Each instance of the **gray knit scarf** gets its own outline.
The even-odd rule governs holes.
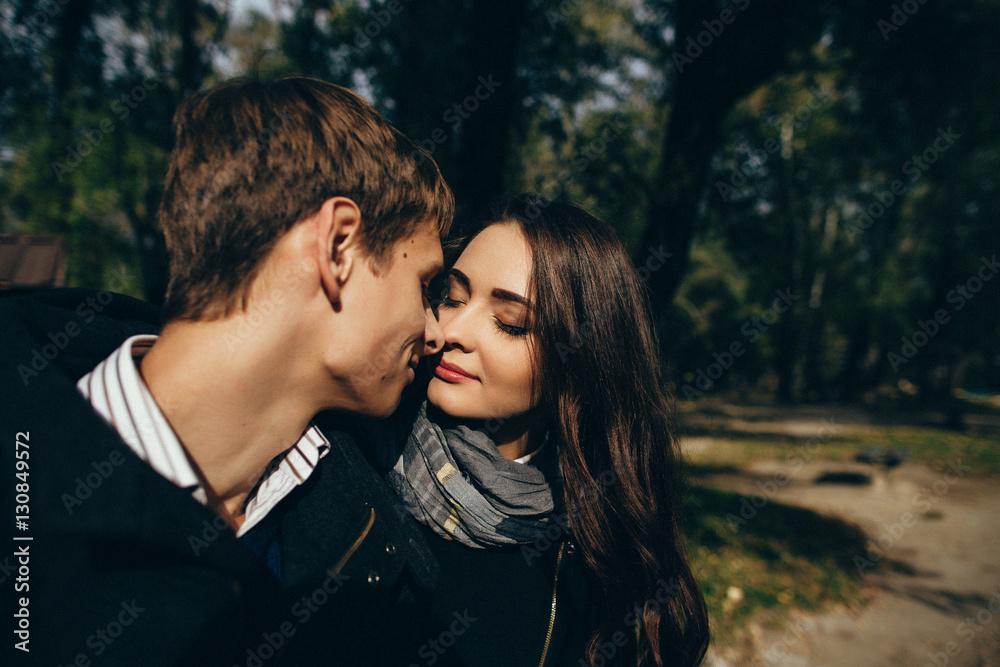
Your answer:
[[[441,536],[475,548],[486,548],[499,545],[528,544],[540,537],[551,522],[555,507],[553,487],[558,485],[558,459],[553,445],[546,443],[529,464],[517,463],[504,457],[486,433],[461,425],[443,427],[427,418],[427,402],[420,407],[413,427],[400,456],[387,476],[387,481],[414,516]]]

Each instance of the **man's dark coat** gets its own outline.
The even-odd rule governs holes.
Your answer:
[[[421,595],[434,582],[436,563],[411,518],[398,512],[395,498],[346,434],[327,429],[332,448],[309,479],[276,507],[265,523],[279,535],[282,575],[280,579],[214,513],[141,461],[78,393],[74,384],[131,335],[159,331],[158,310],[140,301],[112,293],[70,289],[0,299],[0,512],[5,528],[0,559],[4,652],[14,658],[2,664],[89,665],[335,665],[390,664],[394,659],[371,657],[381,652],[392,653],[393,637],[409,636],[404,645],[426,632],[421,618],[406,626]],[[26,625],[29,653],[16,649],[18,623]],[[27,508],[18,506],[18,488],[26,490]],[[26,514],[27,529],[20,530],[14,517]]]

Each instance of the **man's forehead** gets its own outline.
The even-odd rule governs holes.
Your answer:
[[[411,258],[417,262],[422,273],[432,273],[439,272],[443,267],[443,254],[441,242],[436,225],[428,222],[419,226],[411,235],[400,242],[400,254],[405,258]]]

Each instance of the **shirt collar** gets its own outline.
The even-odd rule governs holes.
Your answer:
[[[542,444],[533,451],[515,459],[514,462],[522,464],[527,464],[540,454],[548,442],[550,433],[546,432]]]
[[[207,504],[207,494],[185,450],[149,391],[139,371],[138,362],[157,340],[156,335],[138,335],[128,339],[90,373],[79,380],[77,388],[103,418],[117,431],[124,442],[159,474],[182,488],[191,490],[193,498],[203,505]],[[328,453],[331,445],[316,425],[310,425],[300,439],[269,466],[256,490],[245,506],[245,518],[236,536],[241,536],[262,520],[277,503],[308,478],[320,459]]]

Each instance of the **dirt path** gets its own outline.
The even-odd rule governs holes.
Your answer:
[[[906,463],[887,474],[866,464],[813,462],[795,471],[781,461],[757,461],[737,474],[719,474],[700,479],[698,483],[807,508],[856,523],[869,535],[875,548],[871,553],[858,553],[857,564],[866,569],[866,586],[873,599],[859,612],[837,607],[823,614],[793,616],[784,630],[753,628],[755,665],[799,667],[856,667],[905,665],[919,667],[1000,667],[1000,479],[969,476],[959,460],[935,470],[923,465]],[[887,573],[870,573],[865,564],[883,559],[892,564]],[[716,654],[708,665],[743,664]],[[696,448],[707,443],[690,443]]]

